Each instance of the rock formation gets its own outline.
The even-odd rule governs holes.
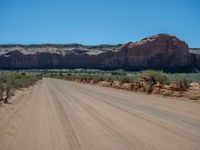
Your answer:
[[[78,44],[64,44],[56,45],[52,44],[34,45],[0,45],[0,69],[36,69],[59,68],[83,68],[106,69],[125,69],[134,70],[151,69],[155,69],[171,71],[188,71],[196,68],[200,70],[200,55],[194,50],[189,50],[188,46],[185,42],[178,39],[177,37],[165,34],[160,34],[149,37],[137,42],[130,42],[126,44],[122,45],[108,45],[86,46]]]
[[[199,71],[200,69],[200,48],[193,48],[189,49],[189,50],[193,57],[194,63],[195,69],[196,67]]]

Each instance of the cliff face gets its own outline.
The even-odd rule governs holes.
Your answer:
[[[200,48],[193,48],[189,49],[189,50],[193,57],[195,68],[199,69],[200,71]]]
[[[130,42],[124,45],[108,45],[86,46],[81,45],[77,44],[59,45],[27,45],[29,46],[21,45],[0,45],[0,69],[30,69],[63,68],[86,68],[109,69],[118,69],[118,68],[135,70],[148,69],[159,69],[173,71],[186,71],[196,68],[200,69],[200,55],[189,50],[188,46],[185,42],[180,40],[174,36],[164,34],[160,34],[146,38],[138,42]]]
[[[186,43],[173,36],[165,35],[157,35],[155,36],[149,37],[135,43],[131,42],[122,46],[119,52],[112,58],[114,59],[108,59],[112,62],[118,62],[118,64],[114,64],[117,66],[119,63],[121,67],[122,66],[131,67],[137,69],[142,69],[140,68],[149,69],[155,69],[174,70],[189,69],[193,64],[193,60],[190,53],[189,54],[188,46]]]

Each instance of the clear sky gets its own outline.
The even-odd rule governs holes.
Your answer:
[[[129,41],[136,41],[153,34],[162,33],[167,33],[175,35],[184,40],[188,43],[190,47],[200,47],[200,0],[0,0],[0,44],[17,43],[23,44],[42,43],[77,43],[94,45],[95,44],[110,44],[125,43]]]

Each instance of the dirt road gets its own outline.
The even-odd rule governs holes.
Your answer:
[[[168,98],[164,98],[152,96],[142,95],[131,92],[85,84],[54,79],[44,79],[38,84],[23,92],[18,93],[14,98],[13,105],[9,106],[6,110],[1,110],[3,114],[0,119],[0,150],[136,150],[200,150],[200,104],[187,101],[182,101]]]

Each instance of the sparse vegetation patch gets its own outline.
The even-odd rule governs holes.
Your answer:
[[[66,80],[75,81],[83,83],[98,84],[104,86],[129,90],[132,90],[140,92],[144,92],[148,94],[159,94],[167,96],[173,96],[178,97],[182,96],[190,90],[192,85],[194,85],[190,83],[195,83],[199,84],[200,82],[200,73],[176,73],[174,74],[161,71],[149,70],[137,72],[130,72],[121,70],[109,71],[96,70],[82,69],[77,69],[73,70],[52,70],[48,72],[45,73],[45,76],[53,78],[57,78]]]
[[[13,94],[14,96],[14,91],[20,89],[26,88],[32,85],[38,81],[38,80],[42,78],[40,75],[30,74],[24,73],[6,72],[1,72],[0,75],[0,103],[9,103],[9,99]]]

